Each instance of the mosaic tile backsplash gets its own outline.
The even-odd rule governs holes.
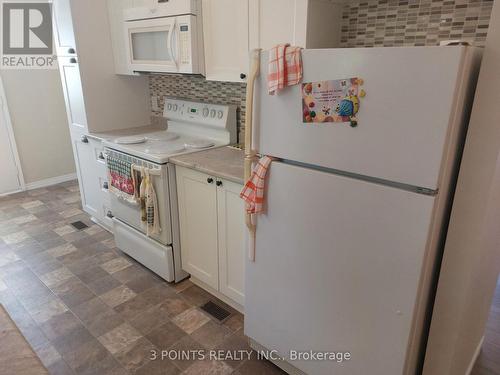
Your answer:
[[[159,102],[160,112],[153,112],[153,116],[162,116],[164,104],[164,96],[173,97],[216,104],[237,105],[237,121],[239,141],[243,141],[244,135],[245,105],[246,85],[241,83],[223,82],[208,81],[199,76],[179,75],[151,75],[149,79],[150,91],[151,95],[159,97]]]
[[[483,46],[486,38],[493,0],[351,0],[343,8],[341,42],[342,47],[404,46],[438,45],[441,40],[462,39],[469,41],[478,46]]]

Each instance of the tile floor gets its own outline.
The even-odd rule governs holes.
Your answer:
[[[184,360],[174,359],[150,360],[151,351],[214,349],[242,350],[249,349],[243,331],[243,316],[236,312],[221,326],[197,308],[213,297],[187,280],[177,285],[168,284],[116,248],[111,234],[93,224],[81,209],[78,185],[73,182],[0,198],[0,300],[51,374],[149,374],[237,374],[279,374],[283,372],[268,362],[253,359],[236,361]],[[68,224],[80,220],[90,227],[78,231]]]

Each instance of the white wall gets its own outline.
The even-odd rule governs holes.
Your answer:
[[[473,360],[484,333],[500,267],[500,89],[500,2],[495,0],[480,74],[452,211],[441,270],[424,367],[423,375],[465,375]]]
[[[2,70],[0,73],[3,80],[15,137],[25,181],[27,184],[54,177],[75,173],[75,168],[61,84],[58,70]]]

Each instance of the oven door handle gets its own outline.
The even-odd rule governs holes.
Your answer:
[[[136,202],[133,202],[119,195],[115,195],[119,201],[129,205],[132,206],[136,207],[139,206],[139,202],[135,201]]]

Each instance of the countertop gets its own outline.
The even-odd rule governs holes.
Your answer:
[[[201,172],[232,181],[236,183],[243,184],[244,182],[244,151],[230,147],[221,147],[218,148],[181,155],[170,158],[170,162],[177,165],[197,170]]]

